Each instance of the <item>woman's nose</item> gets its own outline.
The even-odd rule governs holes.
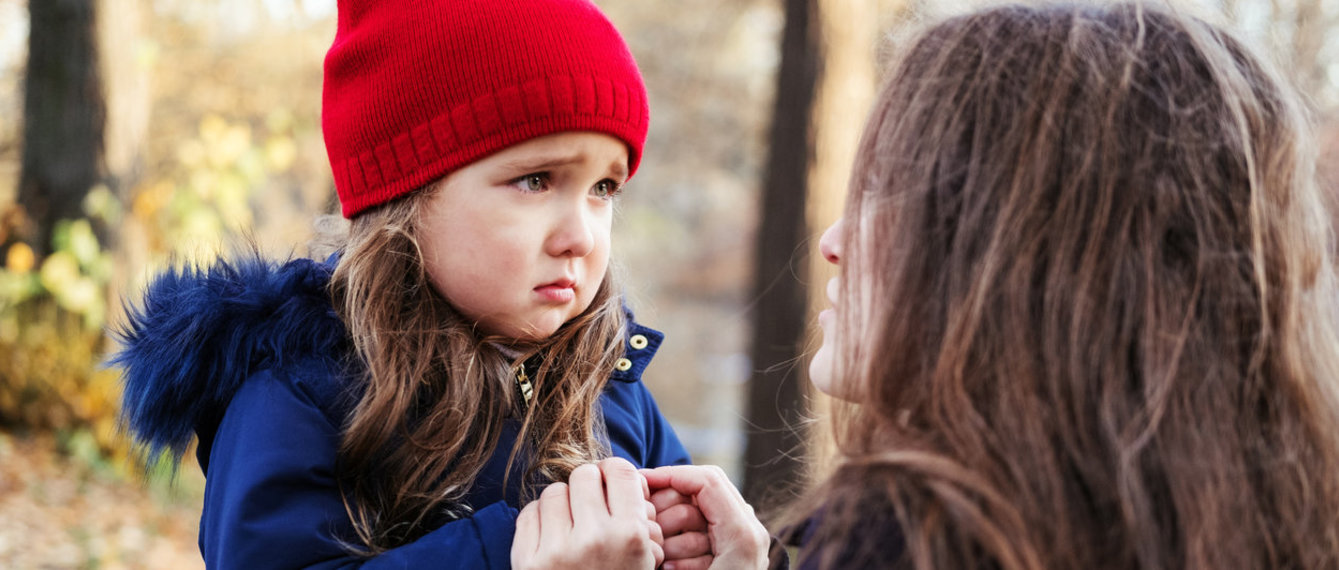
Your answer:
[[[843,254],[842,249],[842,238],[844,219],[838,218],[822,235],[820,239],[819,246],[820,251],[826,260],[833,264],[838,264]]]

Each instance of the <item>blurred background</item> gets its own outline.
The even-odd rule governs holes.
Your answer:
[[[303,256],[317,215],[338,211],[320,132],[321,62],[334,30],[335,0],[0,0],[0,568],[188,568],[201,566],[195,540],[203,480],[190,454],[176,472],[139,473],[127,459],[129,448],[117,425],[118,375],[100,364],[114,344],[105,331],[120,322],[122,298],[133,298],[166,263],[207,260],[250,238],[272,257]],[[804,428],[825,406],[804,387],[814,305],[831,271],[812,254],[817,237],[839,214],[855,143],[883,63],[905,23],[972,8],[973,0],[599,0],[637,56],[650,90],[652,124],[643,167],[620,200],[614,248],[640,321],[667,333],[667,340],[645,379],[698,462],[721,464],[753,501],[767,503],[815,469],[804,459],[823,448],[824,435]],[[1323,151],[1322,170],[1333,171],[1339,80],[1339,0],[1197,0],[1183,8],[1232,26],[1279,61],[1313,103]]]

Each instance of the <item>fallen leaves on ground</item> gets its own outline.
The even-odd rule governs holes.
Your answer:
[[[57,451],[56,437],[48,435],[23,436],[0,431],[0,568],[25,569],[181,569],[204,568],[196,542],[200,504],[200,476],[191,458],[186,459],[175,484],[149,483],[116,474],[113,469],[69,457]]]

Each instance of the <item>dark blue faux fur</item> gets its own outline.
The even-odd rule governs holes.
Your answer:
[[[280,265],[252,254],[236,262],[218,261],[213,267],[173,269],[157,277],[146,291],[141,305],[128,311],[128,322],[114,332],[124,347],[111,360],[111,365],[123,368],[122,420],[152,459],[167,449],[179,460],[197,429],[211,434],[236,391],[259,365],[282,367],[298,359],[321,354],[333,359],[347,351],[344,328],[333,310],[327,289],[334,263],[320,263],[302,258]]]

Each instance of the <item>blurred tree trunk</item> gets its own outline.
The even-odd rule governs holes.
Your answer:
[[[150,76],[151,57],[143,42],[143,0],[96,0],[98,13],[98,41],[105,97],[106,118],[104,142],[105,177],[108,188],[121,205],[130,205],[144,169],[144,143],[148,129],[151,103]],[[144,221],[134,216],[123,215],[118,219],[107,219],[96,225],[105,249],[111,249],[114,261],[114,277],[109,280],[107,294],[109,313],[107,322],[120,322],[124,307],[120,300],[123,294],[120,288],[133,282],[133,273],[148,265],[150,248]]]
[[[110,189],[124,201],[128,201],[129,191],[139,181],[143,168],[143,145],[148,127],[150,109],[149,62],[142,40],[143,16],[142,0],[96,0],[98,41],[106,115],[104,145],[105,172]]]
[[[83,217],[82,202],[89,189],[100,180],[105,116],[96,42],[96,12],[93,0],[33,0],[29,2],[30,22],[29,50],[25,86],[23,154],[18,201],[26,216],[25,227],[20,230],[22,236],[41,258],[51,251],[51,233],[56,220]]]
[[[785,23],[782,35],[781,55],[762,197],[762,213],[757,242],[752,297],[754,303],[751,357],[753,372],[748,385],[743,492],[747,500],[755,504],[797,480],[803,469],[803,434],[798,431],[796,420],[802,411],[804,388],[800,371],[800,345],[805,333],[806,290],[796,276],[804,273],[803,266],[795,267],[795,260],[804,260],[809,245],[805,206],[809,168],[813,161],[811,111],[820,70],[820,49],[817,20],[818,0],[784,0]]]
[[[743,487],[746,498],[757,505],[792,490],[808,476],[820,476],[829,466],[815,459],[830,456],[831,442],[826,422],[818,422],[810,434],[800,431],[800,417],[827,413],[827,400],[812,389],[807,379],[808,349],[818,346],[814,316],[828,305],[824,287],[837,270],[817,253],[819,235],[840,216],[858,143],[874,95],[880,14],[899,18],[909,11],[912,0],[786,0],[786,19],[763,202],[762,226],[759,237],[753,298],[756,302],[752,356],[755,371],[749,386],[748,428]]]

